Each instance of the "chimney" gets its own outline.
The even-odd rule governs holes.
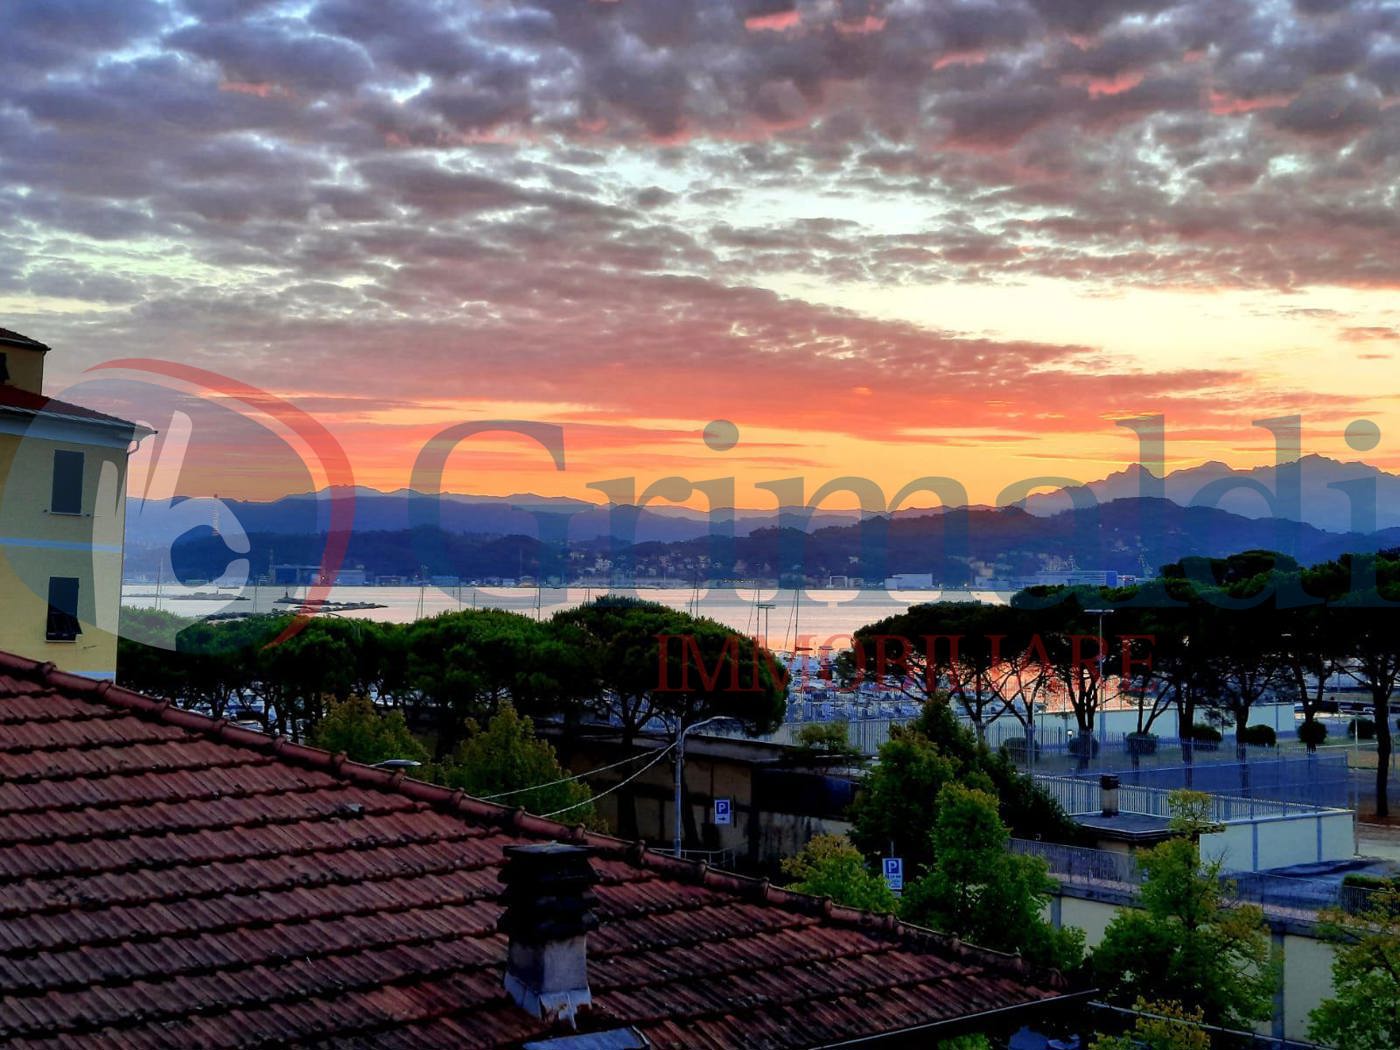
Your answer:
[[[549,1023],[564,1020],[574,1025],[577,1011],[592,1004],[587,973],[587,933],[598,926],[592,907],[597,899],[590,889],[598,880],[589,863],[590,848],[554,842],[505,847],[506,862],[500,878],[506,887],[500,899],[506,907],[497,927],[510,936],[504,986],[515,1002],[529,1013]]]
[[[1113,817],[1118,815],[1119,811],[1118,795],[1119,791],[1119,777],[1114,774],[1102,774],[1099,779],[1101,794],[1102,815],[1106,817]]]

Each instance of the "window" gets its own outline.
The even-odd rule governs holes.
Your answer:
[[[84,456],[82,452],[58,450],[54,455],[51,508],[52,513],[67,514],[81,514],[83,509],[82,491],[83,487]]]
[[[50,577],[49,588],[46,639],[50,641],[73,641],[81,632],[78,619],[79,578]]]
[[[7,355],[0,352],[0,384],[8,383],[10,378],[7,361]]]

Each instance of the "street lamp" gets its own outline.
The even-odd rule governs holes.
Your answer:
[[[674,811],[674,835],[673,856],[679,858],[682,854],[683,827],[682,820],[682,804],[684,753],[684,744],[686,736],[691,731],[715,722],[732,720],[727,716],[713,716],[698,722],[681,727],[677,735],[675,760]]]

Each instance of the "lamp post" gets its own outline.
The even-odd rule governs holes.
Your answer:
[[[675,760],[674,809],[674,835],[673,856],[677,858],[681,857],[683,836],[682,806],[684,758],[684,745],[687,734],[693,730],[715,722],[729,720],[727,716],[714,716],[687,726],[682,725],[677,735]]]

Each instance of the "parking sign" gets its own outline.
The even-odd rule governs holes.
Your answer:
[[[716,798],[714,801],[714,825],[732,825],[732,811],[731,800],[728,798]]]
[[[903,885],[903,863],[902,858],[894,857],[885,857],[883,861],[883,874],[888,887],[893,891],[902,891]]]

